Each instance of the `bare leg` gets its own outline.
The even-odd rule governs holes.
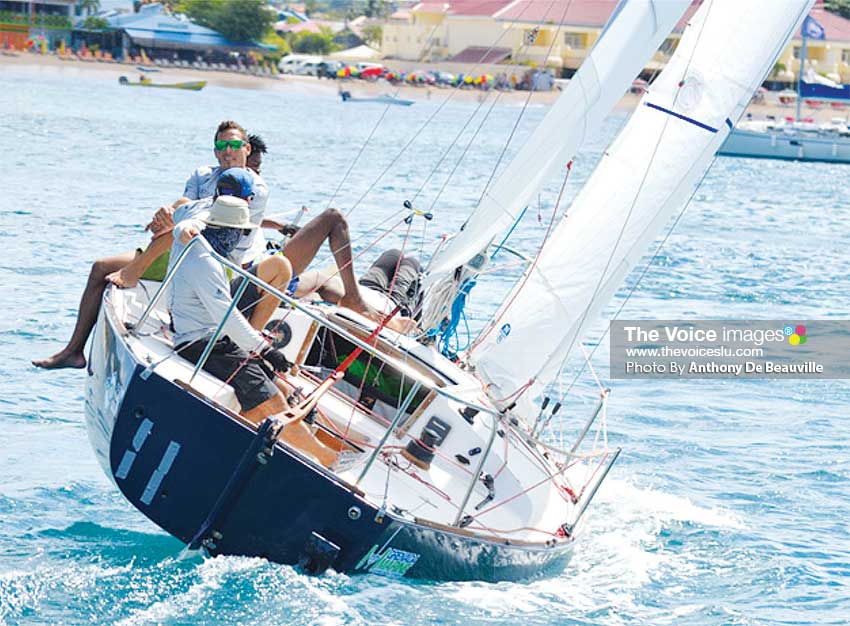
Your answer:
[[[153,239],[146,249],[127,264],[106,276],[107,281],[121,288],[131,288],[137,285],[138,281],[150,265],[160,256],[170,250],[173,240],[172,232],[167,232]]]
[[[334,450],[323,444],[317,439],[306,424],[299,422],[285,426],[281,434],[281,439],[295,448],[313,455],[323,466],[328,467],[336,460],[337,454]],[[244,417],[258,424],[267,417],[288,410],[288,406],[282,394],[279,394],[272,398],[252,409],[243,413]]]
[[[283,254],[291,261],[293,272],[297,275],[304,271],[315,256],[323,242],[327,239],[339,270],[345,294],[338,304],[374,319],[380,319],[380,314],[367,305],[360,293],[353,269],[350,239],[347,223],[341,212],[336,209],[328,209],[301,228],[284,247]]]
[[[89,277],[80,302],[76,324],[70,340],[64,348],[49,358],[32,361],[33,365],[47,369],[74,368],[83,368],[86,364],[84,352],[86,342],[96,322],[104,290],[107,284],[106,276],[131,262],[135,256],[136,252],[129,252],[117,256],[97,260],[92,266]]]
[[[295,293],[295,297],[302,298],[313,293],[317,292],[324,301],[336,304],[341,300],[345,293],[342,281],[335,271],[321,270],[308,270],[299,275],[299,281]]]
[[[292,268],[289,260],[281,255],[274,255],[262,261],[257,267],[257,277],[282,291],[285,289],[292,277]],[[279,299],[260,289],[260,299],[253,309],[249,322],[256,330],[263,330],[265,326],[280,303]]]

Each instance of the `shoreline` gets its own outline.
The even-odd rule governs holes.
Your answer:
[[[211,86],[233,88],[270,90],[311,95],[336,95],[343,84],[356,97],[373,97],[396,91],[400,98],[423,102],[437,99],[441,93],[449,93],[450,89],[354,80],[340,81],[309,76],[244,74],[224,71],[174,67],[161,69],[153,78],[155,82],[172,82],[205,81]],[[0,67],[23,73],[41,73],[49,75],[70,77],[81,76],[97,76],[116,81],[122,75],[134,80],[139,71],[136,64],[61,59],[52,55],[43,55],[27,52],[20,52],[13,56],[0,54]],[[778,119],[795,116],[795,105],[782,105],[777,101],[750,105],[746,111],[758,120],[772,114]],[[837,117],[847,119],[850,106],[840,110],[826,106],[818,110],[803,106],[802,116],[818,122],[826,122]],[[529,96],[527,91],[500,92],[500,101],[505,104],[523,104]],[[533,93],[529,104],[550,106],[557,98],[559,91]],[[640,101],[640,95],[626,93],[615,108],[621,111],[632,111]],[[490,92],[460,89],[452,96],[460,101],[476,101]]]

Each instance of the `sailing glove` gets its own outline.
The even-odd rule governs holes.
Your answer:
[[[290,223],[286,223],[281,227],[279,231],[282,235],[290,237],[295,235],[300,229],[300,227],[294,224]]]
[[[285,356],[283,352],[270,346],[265,348],[260,352],[260,356],[271,365],[275,372],[284,372],[289,370],[292,366]]]

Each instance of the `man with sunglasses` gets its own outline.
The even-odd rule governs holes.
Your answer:
[[[162,280],[168,261],[168,254],[172,241],[171,232],[174,222],[172,216],[176,209],[192,201],[214,196],[220,173],[234,165],[244,168],[251,149],[247,132],[234,121],[226,120],[219,124],[214,137],[214,152],[219,163],[218,167],[200,167],[187,180],[183,196],[171,205],[160,208],[147,228],[155,234],[148,248],[99,259],[93,263],[79,306],[77,321],[70,339],[64,348],[48,358],[32,361],[33,365],[44,369],[83,368],[86,364],[84,352],[86,342],[96,322],[104,290],[109,282],[127,288],[135,286],[140,278]],[[253,222],[259,224],[268,200],[268,188],[258,174],[251,172],[253,195],[250,204]],[[242,257],[259,254],[265,249],[265,241],[261,234],[255,233],[240,243]]]
[[[154,238],[147,249],[98,260],[93,265],[80,303],[77,321],[71,338],[63,349],[46,359],[32,361],[33,365],[44,369],[83,368],[86,364],[84,353],[85,344],[96,322],[101,300],[107,281],[122,287],[134,287],[140,278],[162,280],[169,251],[173,240],[171,233],[175,221],[173,215],[176,210],[200,194],[213,195],[220,176],[228,164],[244,169],[251,150],[247,132],[235,122],[225,121],[220,124],[215,136],[215,150],[220,166],[213,168],[198,168],[187,181],[183,197],[170,207],[162,207],[147,228],[154,232]],[[306,270],[324,242],[328,241],[338,268],[344,294],[338,303],[377,322],[383,316],[363,299],[354,273],[348,225],[342,213],[336,209],[327,209],[300,229],[287,243],[281,255],[268,256],[256,265],[255,274],[278,289],[288,285],[280,282],[282,260],[289,264],[296,277]],[[247,267],[265,253],[265,240],[258,227],[241,240],[233,258]],[[260,177],[252,172],[246,172],[252,179],[253,196],[249,204],[252,224],[261,225],[268,196],[268,189]],[[257,295],[250,319],[255,328],[262,329],[280,301],[264,292]],[[389,326],[395,327],[395,320]]]

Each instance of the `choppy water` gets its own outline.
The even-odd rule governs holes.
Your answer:
[[[79,372],[38,372],[28,360],[52,353],[69,335],[89,265],[96,258],[143,244],[141,225],[154,208],[177,197],[191,168],[212,161],[211,136],[217,121],[231,116],[264,136],[271,148],[264,174],[272,189],[271,212],[326,205],[384,109],[373,105],[343,106],[331,97],[210,88],[198,94],[127,89],[101,77],[65,77],[0,67],[0,115],[2,131],[0,217],[2,307],[0,315],[0,577],[0,624],[526,624],[846,624],[850,619],[850,432],[847,381],[620,381],[615,385],[609,412],[611,440],[626,449],[589,515],[589,525],[570,567],[561,576],[522,583],[423,583],[330,574],[315,579],[256,558],[178,561],[180,546],[128,505],[103,475],[89,448],[83,421],[83,375]],[[850,302],[847,229],[850,167],[720,159],[623,311],[623,318],[846,318]],[[395,223],[402,201],[424,188],[416,203],[429,206],[462,149],[453,151],[434,180],[425,179],[476,104],[449,104],[409,147],[350,216],[360,252],[376,237],[375,225]],[[438,202],[435,222],[409,244],[430,251],[441,233],[456,230],[485,183],[520,108],[500,105],[493,112]],[[333,204],[350,208],[438,106],[438,99],[389,111]],[[623,118],[615,116],[578,162],[567,189],[573,193]],[[593,402],[593,383],[584,380],[573,411],[564,411],[560,428],[572,431]],[[502,293],[493,284],[478,288],[471,307],[478,326]],[[534,206],[512,242],[529,251],[542,232]],[[382,246],[401,240],[397,229],[361,258],[363,268]],[[535,106],[518,129],[520,138],[545,111]],[[540,197],[543,216],[551,208],[559,180]],[[593,359],[601,375],[607,374],[607,345]],[[473,124],[461,137],[461,147],[472,137]]]

